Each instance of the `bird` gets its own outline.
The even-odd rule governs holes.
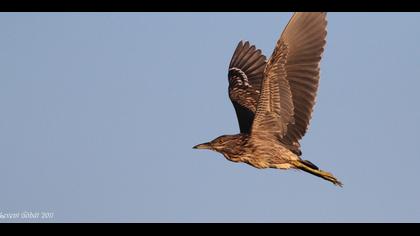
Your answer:
[[[272,168],[285,170],[290,169],[301,170],[331,182],[335,185],[342,187],[342,183],[332,174],[319,168],[311,162],[301,158],[302,154],[300,141],[307,131],[312,115],[320,79],[320,62],[326,45],[327,25],[327,12],[297,12],[293,14],[277,42],[271,56],[268,60],[256,46],[242,40],[238,43],[230,62],[228,72],[228,94],[237,115],[240,133],[233,135],[222,135],[209,142],[196,145],[193,149],[208,149],[222,154],[229,161],[248,164],[258,169]]]

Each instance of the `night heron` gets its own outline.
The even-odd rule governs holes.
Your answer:
[[[301,159],[300,140],[304,135],[310,121],[319,82],[320,61],[326,42],[327,27],[326,13],[295,13],[289,21],[276,45],[273,53],[268,61],[261,51],[247,41],[239,43],[230,62],[228,74],[229,87],[228,92],[236,112],[241,133],[234,135],[223,135],[210,142],[197,145],[193,148],[214,150],[224,155],[226,159],[235,162],[243,162],[257,168],[300,169],[329,181],[336,185],[342,186],[341,182],[335,178],[332,174],[322,170],[309,161]]]

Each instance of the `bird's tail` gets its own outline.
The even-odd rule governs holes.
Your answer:
[[[314,175],[322,178],[333,183],[335,185],[342,187],[343,185],[338,179],[334,177],[331,173],[318,169],[315,165],[308,161],[304,160],[299,160],[297,161],[293,161],[293,163],[292,164],[297,168],[304,171]]]

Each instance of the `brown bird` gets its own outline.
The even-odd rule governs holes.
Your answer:
[[[236,112],[241,133],[234,135],[223,135],[210,142],[197,145],[193,148],[214,150],[224,155],[226,159],[235,162],[243,162],[257,168],[299,169],[327,180],[339,186],[343,184],[331,174],[320,169],[309,161],[301,159],[302,154],[299,141],[304,135],[308,126],[315,101],[319,81],[320,61],[326,43],[327,27],[326,13],[295,13],[289,21],[276,45],[273,53],[268,61],[258,48],[248,42],[239,42],[231,60],[228,73],[229,88],[228,92]]]

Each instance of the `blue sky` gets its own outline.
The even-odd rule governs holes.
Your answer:
[[[242,39],[251,41],[267,55],[271,55],[272,48],[292,13],[1,13],[0,18],[2,33],[0,40],[0,182],[0,213],[33,212],[54,212],[54,218],[50,220],[37,219],[32,221],[72,222],[76,221],[187,222],[420,222],[419,154],[420,86],[420,27],[420,13],[329,13],[327,44],[321,66],[321,79],[317,102],[309,130],[302,142],[303,157],[340,178],[345,188],[339,188],[321,179],[299,171],[259,170],[246,165],[229,162],[217,153],[191,149],[196,144],[208,141],[220,135],[238,133],[238,126],[234,111],[227,94],[227,66],[238,41]],[[1,220],[23,222],[29,219]]]

